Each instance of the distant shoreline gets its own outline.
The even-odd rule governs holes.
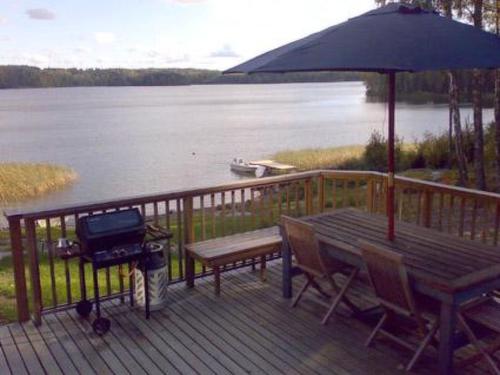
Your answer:
[[[185,69],[170,68],[160,69],[103,69],[49,68],[43,69],[31,66],[4,65],[0,67],[0,89],[75,87],[113,87],[136,86],[175,86],[225,84],[291,83],[318,82],[363,81],[361,73],[349,72],[320,72],[277,74],[266,73],[251,75],[223,75],[222,71],[214,70],[185,68]]]

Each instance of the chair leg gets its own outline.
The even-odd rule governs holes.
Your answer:
[[[458,313],[457,316],[459,324],[461,325],[470,341],[476,349],[486,360],[489,366],[492,370],[495,375],[500,375],[500,370],[495,362],[488,352],[488,351],[484,349],[474,333],[466,321],[461,313]]]
[[[345,294],[342,299],[342,300],[349,308],[353,313],[358,313],[361,311]],[[351,272],[351,273],[348,280],[349,284],[352,283],[357,276],[359,272],[359,268],[354,268]]]
[[[331,295],[325,292],[321,287],[314,279],[310,278],[310,286],[314,287],[320,294],[322,296],[329,299],[331,298]],[[308,277],[307,275],[306,277]]]
[[[435,335],[439,327],[439,325],[438,321],[437,321],[432,324],[432,325],[428,333],[421,342],[412,358],[406,367],[406,371],[411,371],[413,367],[431,341]]]
[[[388,315],[386,311],[379,321],[374,329],[366,341],[365,344],[366,347],[369,347],[379,331],[382,327],[383,325],[386,321],[388,317]]]
[[[311,284],[311,278],[307,277],[307,279],[299,291],[297,295],[292,302],[291,306],[294,307],[295,307],[301,298],[303,294],[308,288]]]
[[[326,325],[330,317],[337,307],[338,305],[341,301],[345,301],[346,299],[345,295],[349,288],[351,284],[357,275],[358,271],[358,269],[353,269],[353,270],[346,281],[342,288],[338,291],[338,293],[335,297],[329,309],[323,319],[321,323],[324,325]],[[350,303],[348,299],[346,300]]]

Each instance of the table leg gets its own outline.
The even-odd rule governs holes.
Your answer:
[[[282,292],[284,298],[292,298],[292,274],[291,276],[292,270],[292,256],[290,248],[286,241],[286,236],[282,227],[280,225],[280,233],[282,237],[282,268],[283,266],[282,275]]]
[[[439,373],[448,375],[453,373],[453,364],[454,340],[456,321],[456,315],[457,307],[454,303],[443,302],[441,306],[440,321],[439,353]]]

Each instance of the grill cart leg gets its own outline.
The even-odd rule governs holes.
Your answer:
[[[132,308],[134,305],[134,298],[135,282],[132,270],[132,265],[129,261],[128,267],[129,271],[129,290],[130,304]]]
[[[81,296],[82,300],[86,300],[87,298],[86,292],[85,275],[85,270],[84,263],[83,259],[80,258],[79,262],[80,282]]]
[[[100,306],[99,287],[98,282],[98,273],[97,269],[93,266],[93,281],[94,291],[96,310],[96,315],[98,320],[101,317]]]
[[[119,263],[118,268],[119,279],[120,297],[120,302],[123,304],[125,300],[124,295],[124,282],[123,269],[123,265]]]
[[[145,307],[146,319],[149,319],[150,315],[150,307],[149,288],[149,280],[148,276],[147,265],[145,261],[144,264],[144,282],[145,302]]]
[[[93,267],[93,275],[94,291],[96,307],[96,314],[97,318],[93,321],[92,326],[95,333],[100,336],[104,335],[110,328],[111,323],[109,319],[101,317],[100,306],[99,290],[98,277],[98,271],[96,267]]]
[[[86,288],[85,269],[85,265],[84,260],[80,258],[79,263],[80,284],[81,294],[81,301],[77,303],[76,309],[77,313],[81,316],[85,318],[89,316],[92,310],[92,302],[87,300]]]

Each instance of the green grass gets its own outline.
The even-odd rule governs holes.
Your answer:
[[[73,301],[78,301],[80,297],[78,259],[71,259],[67,263],[55,256],[53,261],[54,273],[55,297],[52,289],[51,268],[49,258],[46,251],[39,254],[39,267],[43,306],[50,307],[56,304],[63,304],[67,302],[66,272],[70,273],[71,281],[69,288]],[[279,211],[276,202],[272,208],[272,220],[267,203],[261,206],[257,204],[257,214],[254,220],[251,215],[239,216],[240,206],[236,209],[234,217],[230,205],[226,206],[223,223],[220,206],[214,221],[207,212],[205,219],[205,239],[217,237],[250,230],[271,225],[277,221]],[[9,256],[0,260],[0,323],[12,321],[16,319],[14,279],[12,265],[12,260]],[[178,250],[178,239],[180,234],[174,213],[170,218],[170,227],[174,236],[171,242],[171,247]],[[180,261],[173,251],[171,258],[172,266],[171,279],[178,279],[180,267],[184,268],[184,260]],[[118,269],[115,267],[110,270],[110,289],[112,293],[119,292]],[[200,240],[202,236],[201,214],[198,210],[194,216],[194,230],[196,239]],[[92,275],[90,265],[86,265],[86,284],[89,297],[93,296]],[[101,295],[107,295],[106,273],[102,269],[99,276]],[[53,241],[61,236],[61,228],[53,225],[50,234]],[[37,227],[37,238],[42,239],[46,237],[46,228]],[[76,239],[74,228],[68,228],[66,236],[71,239]],[[26,255],[25,259],[28,288],[30,288],[29,279],[28,259]],[[8,230],[1,230],[0,238],[8,239]],[[201,272],[201,265],[196,262],[196,272]],[[124,288],[128,289],[128,279],[124,278]],[[265,215],[258,215],[261,209],[267,210]],[[159,221],[159,225],[166,226],[165,219]],[[4,251],[11,251],[7,247]],[[6,246],[9,247],[7,240]]]
[[[326,148],[307,149],[299,150],[287,150],[276,153],[271,158],[281,163],[294,165],[300,170],[308,170],[330,168],[335,168],[352,160],[361,158],[365,149],[365,146],[359,145],[352,145],[350,146],[346,146]]]
[[[49,307],[69,302],[67,298],[68,294],[66,283],[66,268],[72,279],[69,288],[73,301],[78,301],[81,295],[79,281],[79,273],[78,260],[74,259],[67,261],[67,267],[65,262],[58,258],[54,258],[53,264],[54,268],[55,294],[53,293],[49,259],[46,253],[40,256],[39,261],[39,266],[42,297],[44,307]],[[11,256],[0,260],[0,323],[16,320],[15,297],[15,292],[13,280],[12,265],[12,261]],[[120,289],[117,266],[110,269],[110,289],[112,293],[120,292]],[[89,299],[93,297],[92,273],[91,267],[88,263],[85,268],[87,291]],[[106,271],[102,269],[99,273],[100,295],[102,296],[107,294]],[[178,260],[176,256],[173,256],[172,278],[176,279],[179,275],[178,268]],[[128,278],[124,278],[124,288],[128,289]],[[197,263],[196,271],[201,273],[201,266]],[[26,267],[26,275],[30,271]],[[129,270],[125,266],[124,271]]]
[[[73,182],[77,179],[77,173],[68,167],[48,164],[34,163],[0,163],[0,204],[33,198],[61,188]]]

